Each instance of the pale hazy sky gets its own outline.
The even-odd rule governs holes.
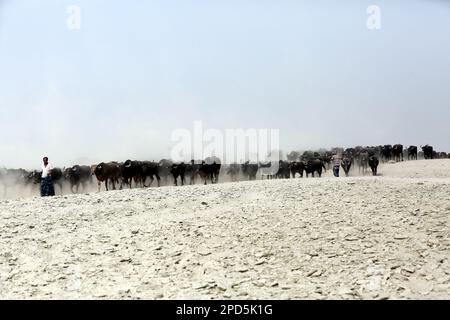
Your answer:
[[[219,1],[196,0],[127,1],[109,0],[0,0],[0,167],[39,167],[42,155],[48,155],[54,165],[134,158],[154,160],[170,154],[171,134],[175,128],[192,129],[194,120],[202,120],[205,128],[280,128],[282,149],[287,150],[339,146],[394,144],[433,144],[437,149],[450,152],[450,2],[441,0],[338,1],[228,0]],[[68,5],[78,5],[81,9],[81,30],[69,30],[66,25]],[[378,5],[381,10],[381,30],[369,30],[366,26],[368,5]]]

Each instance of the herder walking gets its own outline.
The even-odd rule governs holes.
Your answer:
[[[42,171],[41,178],[41,186],[40,190],[42,198],[43,197],[50,196],[54,196],[55,192],[53,183],[51,175],[52,171],[52,168],[48,162],[48,157],[44,157],[43,160],[43,164],[41,167]]]
[[[338,153],[337,153],[332,156],[331,160],[333,164],[333,173],[335,177],[339,177],[339,170],[341,163],[342,158],[340,154]]]

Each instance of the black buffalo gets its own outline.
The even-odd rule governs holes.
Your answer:
[[[290,170],[293,178],[295,178],[295,175],[298,173],[302,179],[305,168],[305,163],[302,161],[295,161],[290,163]]]
[[[394,159],[396,162],[403,161],[403,145],[399,144],[397,144],[392,147],[392,155],[394,158]]]
[[[285,179],[289,179],[290,177],[290,166],[289,162],[281,160],[279,160],[279,167],[277,172],[276,175],[277,178]]]
[[[101,185],[104,181],[106,190],[108,191],[108,180],[112,185],[113,189],[116,189],[116,182],[118,185],[122,177],[121,168],[121,164],[114,162],[110,162],[106,163],[102,162],[95,167],[94,172],[98,182],[98,191],[100,191]]]
[[[174,179],[174,185],[176,186],[179,184],[177,183],[178,177],[180,177],[181,183],[181,185],[184,185],[185,181],[186,165],[184,162],[182,162],[178,164],[172,164],[170,171]]]
[[[64,177],[70,184],[70,186],[72,193],[78,192],[80,184],[82,185],[84,191],[85,189],[86,191],[86,184],[92,182],[92,178],[91,167],[87,166],[74,165],[74,166],[70,168],[66,168],[63,173]],[[74,187],[76,187],[76,189],[74,192]]]
[[[346,176],[347,178],[349,174],[349,173],[352,163],[352,159],[349,157],[344,157],[341,161],[341,166],[343,169]]]
[[[346,155],[351,158],[355,158],[357,156],[357,152],[355,148],[348,148],[344,150],[343,154]]]
[[[372,171],[372,173],[375,177],[377,174],[377,168],[379,164],[379,160],[378,157],[374,156],[371,156],[369,159],[369,165]]]
[[[159,188],[160,184],[160,177],[159,173],[160,167],[158,163],[151,161],[142,161],[141,164],[141,169],[139,173],[138,179],[141,183],[143,187],[147,187],[151,185],[156,177],[157,180],[157,184]],[[150,178],[150,184],[147,186],[146,184],[147,178]]]
[[[408,158],[408,160],[417,160],[418,151],[417,146],[409,146],[407,150]]]
[[[142,162],[138,161],[126,160],[121,166],[121,177],[124,184],[129,186],[129,188],[132,188],[132,181],[134,180],[136,186],[141,185],[142,187]]]
[[[318,159],[310,159],[312,160],[308,160],[305,166],[306,177],[308,177],[310,173],[311,175],[312,173],[312,177],[314,177],[316,171],[320,178],[322,174],[322,169],[326,170],[325,166],[322,160]]]
[[[423,152],[424,158],[425,159],[433,159],[434,151],[432,146],[426,145],[422,147],[421,147]]]
[[[385,161],[390,161],[392,156],[392,146],[390,145],[385,145],[381,148],[381,152],[382,160]]]
[[[208,178],[212,183],[217,183],[218,181],[221,165],[220,163],[216,163],[215,160],[213,163],[209,164],[204,161],[202,161],[202,162],[198,169],[198,173],[204,182],[205,186],[207,183]]]

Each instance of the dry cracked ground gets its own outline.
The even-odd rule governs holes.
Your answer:
[[[297,179],[138,189],[54,197],[49,199],[33,198],[0,201],[0,298],[53,299],[332,299],[450,299],[450,162],[442,162],[444,173],[436,176],[415,178],[414,174],[371,177]],[[408,165],[386,168],[385,172],[408,172]],[[419,160],[412,171],[423,171]]]

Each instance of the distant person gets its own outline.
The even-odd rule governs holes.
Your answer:
[[[48,157],[44,157],[43,160],[43,164],[41,167],[42,171],[41,178],[41,185],[40,192],[42,197],[50,196],[54,196],[55,192],[51,174],[52,172],[52,168],[48,162]]]
[[[342,158],[339,154],[334,154],[331,159],[331,160],[333,164],[333,173],[335,177],[339,177],[339,171]]]

